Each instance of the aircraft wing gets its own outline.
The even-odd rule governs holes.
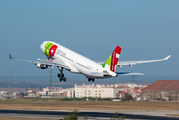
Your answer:
[[[170,55],[162,59],[150,60],[136,61],[122,61],[117,63],[118,66],[121,67],[123,66],[121,65],[128,65],[132,67],[132,65],[134,65],[144,63],[156,62],[161,61],[167,60],[172,56]]]
[[[59,59],[47,60],[49,59],[42,59],[32,60],[28,60],[22,59],[12,58],[11,54],[9,54],[9,58],[12,59],[23,61],[35,63],[33,64],[37,65],[35,64],[40,64],[48,66],[53,66],[62,67],[66,69],[70,69],[68,65],[61,60]]]

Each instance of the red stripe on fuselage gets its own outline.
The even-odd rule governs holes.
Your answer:
[[[53,45],[50,49],[49,53],[50,57],[54,57],[55,52],[58,46],[57,45]]]

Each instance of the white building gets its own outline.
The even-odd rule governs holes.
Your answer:
[[[16,96],[21,93],[19,92],[13,92],[14,93],[11,95]]]
[[[74,96],[74,88],[72,88],[64,89],[60,87],[61,88],[57,87],[47,87],[42,90],[44,91],[39,91],[37,92],[37,96],[65,96],[69,98],[73,98]]]
[[[0,91],[0,95],[8,94],[8,92],[6,91]]]
[[[43,88],[43,92],[49,91],[47,92],[52,91],[59,91],[63,89],[62,87],[45,87],[47,88]]]
[[[86,97],[102,98],[116,98],[116,95],[117,97],[119,91],[123,91],[128,89],[126,88],[119,88],[119,85],[102,85],[96,84],[98,85],[91,84],[93,85],[87,85],[83,84],[83,86],[77,86],[75,83],[75,97],[79,98]]]

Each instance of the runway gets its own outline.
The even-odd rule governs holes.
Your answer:
[[[0,109],[0,117],[12,117],[29,118],[34,118],[51,119],[62,120],[64,117],[65,116],[72,111],[66,110],[45,111],[29,110],[16,110],[4,109]],[[170,110],[164,111],[155,111],[137,110],[118,110],[118,116],[122,116],[124,115],[126,116],[126,120],[179,120],[179,116],[177,117],[166,116],[166,114],[179,114],[179,111],[168,111]],[[77,114],[79,119],[84,119],[85,116],[88,115],[88,120],[109,120],[116,111],[117,110],[105,111],[107,110],[102,111],[90,110],[84,110],[82,111],[78,111]]]

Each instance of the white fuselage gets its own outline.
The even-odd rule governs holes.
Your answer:
[[[58,47],[52,59],[58,60],[59,59],[69,66],[70,69],[68,70],[71,72],[85,75],[86,77],[93,78],[99,78],[97,79],[103,78],[116,77],[117,75],[116,73],[106,69],[102,67],[103,66],[99,64],[79,54],[71,50],[56,43],[51,41],[45,41],[41,46],[42,51],[44,52],[45,44],[48,42],[50,42],[58,46]],[[107,71],[108,76],[107,74],[106,76],[106,72],[103,71]]]

